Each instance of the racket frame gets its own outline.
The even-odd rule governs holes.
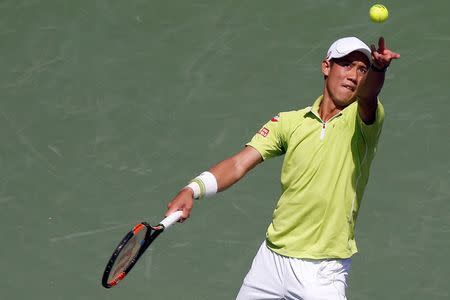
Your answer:
[[[105,268],[102,278],[102,285],[106,288],[110,288],[118,284],[118,282],[124,279],[125,277],[131,270],[142,255],[154,240],[165,230],[181,219],[183,212],[181,211],[175,211],[161,221],[158,225],[154,226],[149,225],[147,222],[142,222],[135,225],[131,231],[127,233],[115,249]],[[113,280],[107,281],[114,264],[127,243],[145,227],[147,230],[146,234],[137,253],[134,257],[128,264],[123,271],[121,271]]]
[[[165,227],[160,224],[156,226],[152,226],[145,222],[141,222],[134,226],[132,230],[128,232],[115,249],[105,268],[102,278],[102,285],[106,288],[110,288],[118,284],[118,282],[124,279],[125,277],[131,270],[142,255],[153,241],[157,237],[163,232]],[[147,230],[144,239],[140,241],[141,245],[137,253],[131,260],[123,270],[113,279],[108,281],[108,278],[113,267],[116,261],[120,254],[124,249],[126,244],[144,228],[144,226]]]

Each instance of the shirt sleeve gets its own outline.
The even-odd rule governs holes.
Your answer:
[[[283,115],[284,114],[280,113],[267,122],[253,137],[250,142],[245,145],[255,148],[261,155],[264,160],[266,159],[284,154],[286,150],[285,141],[283,134]]]
[[[359,115],[357,111],[357,122],[361,131],[362,135],[364,139],[369,145],[376,146],[381,132],[384,120],[385,115],[383,106],[380,101],[378,101],[375,121],[369,125],[364,123],[364,122]]]

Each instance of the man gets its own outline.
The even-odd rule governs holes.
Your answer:
[[[212,195],[229,187],[238,181],[250,170],[265,159],[285,154],[281,175],[282,193],[274,212],[272,221],[267,230],[266,239],[261,246],[237,296],[238,300],[285,299],[323,300],[346,299],[345,292],[352,255],[357,252],[354,234],[356,217],[369,174],[370,165],[374,156],[384,117],[384,110],[377,97],[383,85],[386,71],[391,61],[401,56],[386,48],[384,39],[380,37],[377,50],[373,44],[370,48],[355,36],[336,40],[330,47],[321,65],[324,82],[323,93],[310,108],[281,113],[265,124],[246,146],[238,153],[212,167],[195,178],[169,203],[166,215],[178,210],[183,210],[183,220],[188,218],[193,205],[193,199]]]

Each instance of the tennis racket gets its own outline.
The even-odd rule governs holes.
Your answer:
[[[180,219],[182,215],[182,211],[178,211],[173,213],[164,219],[156,226],[152,226],[145,222],[142,222],[134,226],[132,230],[128,232],[115,249],[104,270],[102,280],[102,285],[106,288],[110,288],[118,284],[118,282],[124,279],[145,251],[156,238],[166,229]]]

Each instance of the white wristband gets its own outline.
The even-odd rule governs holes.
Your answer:
[[[217,193],[218,186],[217,185],[217,181],[214,175],[207,171],[202,173],[191,181],[186,187],[190,188],[193,190],[195,199],[199,199],[204,197],[208,197],[213,195]]]
[[[198,199],[200,196],[200,187],[198,183],[194,182],[190,182],[185,188],[190,188],[193,192],[193,197],[194,199]]]

